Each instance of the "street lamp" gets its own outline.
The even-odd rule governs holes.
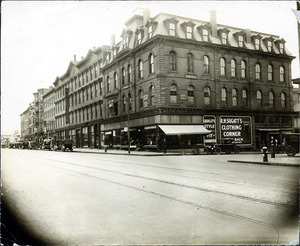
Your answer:
[[[127,130],[128,146],[128,154],[130,154],[130,134],[129,119],[129,105],[131,98],[128,97],[127,100]]]

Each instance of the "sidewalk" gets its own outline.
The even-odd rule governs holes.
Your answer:
[[[275,154],[275,158],[271,158],[271,154],[268,154],[268,161],[266,162],[263,161],[263,158],[261,153],[256,153],[258,154],[252,155],[240,154],[232,157],[234,158],[231,159],[227,161],[229,162],[244,163],[252,164],[269,165],[284,166],[299,167],[300,165],[300,157],[298,153],[295,157],[290,157],[285,154]]]
[[[261,152],[255,152],[241,152],[240,154],[234,155],[229,156],[229,158],[228,162],[244,163],[253,164],[267,165],[290,166],[295,166],[300,167],[300,157],[298,153],[295,157],[289,157],[285,154],[275,154],[275,158],[271,158],[270,153],[268,156],[268,162],[263,162],[263,158]],[[117,155],[121,155],[144,156],[174,156],[189,155],[193,155],[191,150],[168,150],[166,154],[164,152],[148,151],[143,151],[131,150],[129,155],[128,150],[112,149],[108,149],[106,153],[104,149],[77,148],[75,148],[73,152],[88,153],[104,154]],[[208,156],[204,153],[199,155],[203,155]]]

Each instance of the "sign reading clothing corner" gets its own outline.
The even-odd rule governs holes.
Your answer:
[[[220,116],[219,118],[220,128],[220,132],[221,138],[231,138],[233,139],[235,143],[242,144],[251,144],[252,142],[252,130],[251,117],[249,116]]]

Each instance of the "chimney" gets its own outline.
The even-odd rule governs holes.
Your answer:
[[[150,18],[150,9],[146,8],[148,9],[144,9],[143,14],[143,21],[144,27],[149,20]]]
[[[212,30],[212,36],[216,38],[217,36],[217,27],[216,14],[216,10],[210,10],[210,22]]]
[[[115,46],[115,35],[113,35],[115,34],[111,35],[111,47]]]
[[[246,43],[251,43],[251,33],[250,29],[245,29],[244,32],[245,30],[246,38]]]
[[[81,56],[81,60],[85,59],[83,58],[85,57]]]
[[[76,54],[74,54],[74,61],[76,61]]]

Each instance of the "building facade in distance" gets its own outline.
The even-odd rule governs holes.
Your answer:
[[[86,147],[99,148],[105,145],[123,148],[129,144],[149,148],[162,148],[162,138],[167,137],[168,148],[185,148],[198,144],[217,142],[220,138],[233,138],[240,146],[259,148],[268,144],[271,136],[281,141],[284,133],[294,132],[293,121],[295,114],[292,109],[291,62],[294,58],[285,46],[285,40],[275,35],[217,24],[215,12],[211,12],[210,22],[161,13],[151,19],[149,10],[145,9],[143,13],[136,13],[125,23],[120,42],[116,43],[113,36],[110,46],[103,46],[89,50],[88,54],[80,61],[71,61],[65,74],[54,81],[55,101],[55,118],[56,124],[55,137],[59,139],[72,138],[77,147]],[[208,136],[206,128],[211,132]]]

